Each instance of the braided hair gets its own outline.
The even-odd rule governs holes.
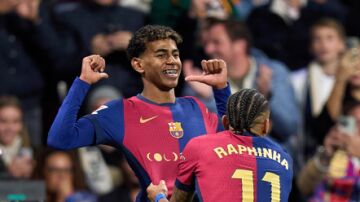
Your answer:
[[[243,89],[238,92],[230,96],[227,103],[227,118],[228,116],[230,126],[234,129],[235,133],[241,134],[245,131],[249,131],[255,123],[256,125],[256,120],[261,114],[269,111],[268,101],[266,99],[261,93],[254,89]]]

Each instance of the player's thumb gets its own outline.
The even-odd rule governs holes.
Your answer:
[[[201,75],[192,75],[185,77],[185,81],[191,82],[192,81],[203,82],[207,79],[203,78],[205,77]]]
[[[109,75],[107,73],[103,72],[102,72],[98,75],[100,75],[100,79],[105,79],[109,78]]]

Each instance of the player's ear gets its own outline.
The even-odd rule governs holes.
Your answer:
[[[268,118],[264,121],[263,130],[263,135],[265,135],[269,133],[270,127],[270,119]]]
[[[225,130],[229,130],[229,121],[227,116],[225,115],[223,115],[222,118],[222,122]]]
[[[141,59],[136,57],[135,57],[131,59],[131,64],[134,70],[141,74],[144,73],[144,69],[142,63],[141,64]]]

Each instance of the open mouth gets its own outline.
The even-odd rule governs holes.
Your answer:
[[[174,69],[166,69],[168,70],[163,70],[163,74],[169,77],[174,78],[178,77],[178,70]]]

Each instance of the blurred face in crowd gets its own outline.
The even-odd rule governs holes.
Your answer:
[[[231,60],[232,56],[232,42],[226,31],[225,27],[221,24],[217,24],[213,26],[208,30],[207,31],[207,36],[205,41],[205,50],[206,54],[213,58],[221,59],[225,60],[228,64]]]
[[[0,109],[0,143],[6,145],[13,143],[14,139],[18,136],[23,128],[22,116],[22,112],[21,111],[18,107],[12,106],[5,106]]]
[[[57,152],[48,156],[48,157],[45,162],[45,168],[44,172],[46,186],[48,191],[52,193],[56,193],[58,189],[60,189],[64,184],[73,182],[73,165],[70,156],[63,152]]]
[[[334,28],[328,27],[315,27],[312,31],[312,51],[314,55],[316,60],[321,64],[326,64],[330,62],[333,62],[339,59],[340,55],[345,49],[345,44],[343,40],[339,34]]]
[[[228,65],[228,73],[231,78],[240,78],[246,73],[246,69],[241,69],[237,68],[234,64],[234,60],[239,57],[246,57],[247,55],[246,48],[247,50],[247,45],[246,40],[239,39],[234,41],[230,38],[223,24],[216,24],[212,26],[207,30],[207,35],[206,40],[204,40],[205,51],[208,56],[215,59],[223,59]]]
[[[182,67],[182,64],[180,58],[179,51],[176,44],[174,40],[170,39],[163,40],[159,40],[150,42],[147,43],[145,52],[138,57],[138,64],[137,71],[143,75],[144,80],[144,84],[154,85],[158,88],[164,91],[167,91],[176,87],[177,86]]]

